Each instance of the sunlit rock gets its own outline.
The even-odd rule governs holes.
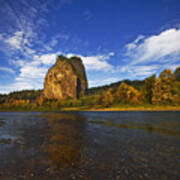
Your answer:
[[[44,82],[44,90],[43,92],[44,98],[51,99],[63,99],[74,98],[78,98],[82,96],[86,93],[87,89],[87,80],[84,66],[81,59],[77,57],[67,58],[63,56],[59,56],[56,61],[55,65],[54,65],[49,69]]]

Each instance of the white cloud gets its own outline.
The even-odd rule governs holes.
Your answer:
[[[166,68],[172,69],[173,70],[177,67],[179,66],[180,54],[180,29],[176,29],[172,28],[164,31],[157,35],[153,35],[149,37],[147,37],[140,35],[133,42],[126,45],[126,54],[125,54],[128,60],[128,65],[122,66],[117,68],[117,72],[118,71],[122,73],[125,73],[131,77],[146,77],[159,72]]]
[[[45,54],[38,56],[34,56],[33,60],[28,62],[21,60],[14,60],[10,62],[20,68],[19,71],[19,75],[15,77],[15,79],[13,83],[5,86],[0,86],[0,93],[7,93],[13,91],[28,89],[42,89],[45,76],[47,72],[51,65],[55,63],[57,54],[59,54],[59,52],[53,54]],[[11,73],[16,73],[12,70],[13,69],[0,67],[0,71],[5,71]]]
[[[43,87],[42,84],[41,85],[39,81],[33,81],[33,82],[28,80],[28,79],[25,80],[17,81],[13,83],[10,85],[0,85],[0,94],[8,94],[9,92],[22,90],[29,89],[27,90],[34,89],[38,89]]]
[[[175,71],[176,68],[180,67],[180,61],[179,63],[173,64],[165,64],[163,67],[163,69],[172,69],[170,70]]]
[[[13,48],[17,49],[21,49],[21,47],[23,40],[23,32],[21,31],[17,31],[13,34],[14,35],[10,37],[6,40],[5,41],[7,44]]]
[[[5,85],[3,88],[0,87],[1,92],[7,92],[16,90],[29,89],[36,89],[43,88],[43,86],[44,78],[50,66],[54,64],[56,60],[57,55],[61,55],[61,52],[58,52],[54,53],[50,53],[39,55],[35,55],[32,57],[32,61],[24,61],[20,59],[11,61],[12,64],[17,66],[18,68],[19,66],[19,74],[15,79],[14,83],[6,87]],[[93,56],[84,56],[80,55],[78,56],[82,58],[84,64],[85,64],[87,70],[106,71],[104,72],[108,71],[113,70],[113,66],[108,63],[107,61],[110,57],[114,55],[114,54],[115,53],[111,52],[109,54],[105,55],[105,54]],[[103,85],[109,83],[114,82],[118,79],[113,78],[109,78],[107,79],[90,82],[90,86]],[[70,57],[75,56],[75,54],[69,54],[66,56]]]
[[[39,78],[44,78],[45,73],[47,72],[47,68],[33,66],[27,65],[23,67],[20,69],[20,77],[34,78],[38,79]]]
[[[35,50],[28,47],[24,47],[24,54],[28,55],[32,55],[36,53],[36,51]]]
[[[32,46],[31,42],[32,40],[35,36],[32,32],[28,31],[30,32],[18,31],[13,32],[15,33],[8,35],[10,34],[0,34],[0,39],[2,44],[1,45],[1,51],[2,51],[9,56],[13,56],[18,54],[15,53],[19,52],[24,56],[30,56],[36,53],[36,50],[33,49]]]
[[[125,66],[124,66],[120,68],[119,67],[119,72],[126,73],[130,75],[130,76],[137,77],[146,77],[153,74],[157,72],[157,70],[161,67],[158,65],[148,65],[150,66],[146,65],[148,66],[144,65],[138,65],[140,66],[136,65],[127,65]]]
[[[154,35],[146,38],[142,36],[140,36],[132,43],[130,43],[126,45],[127,51],[127,55],[132,58],[134,59],[133,62],[133,64],[143,63],[152,62],[160,60],[163,62],[163,59],[166,59],[166,57],[172,57],[175,61],[174,57],[176,57],[177,58],[180,54],[180,29],[170,29],[166,30],[157,35]],[[139,41],[142,40],[143,38],[143,41]]]
[[[141,40],[145,38],[146,37],[142,35],[138,35],[138,36],[133,42],[126,45],[126,47],[129,51],[136,48],[137,47],[137,43]]]
[[[138,36],[134,42],[135,43],[137,43],[141,40],[145,38],[145,36],[143,35],[138,35]]]
[[[56,60],[56,57],[58,53],[54,53],[50,54],[44,54],[39,56],[37,55],[34,56],[32,61],[28,62],[23,62],[20,60],[17,61],[17,64],[21,66],[20,69],[20,73],[18,77],[16,77],[16,81],[18,81],[25,80],[26,78],[31,80],[34,81],[34,79],[40,79],[42,82],[40,83],[43,83],[43,79],[44,79],[46,72],[47,72],[50,65],[54,64]]]
[[[18,60],[11,60],[10,63],[18,67],[22,67],[25,63],[26,62],[20,59]]]
[[[52,53],[50,54],[46,54],[39,56],[35,58],[37,61],[41,61],[39,62],[45,65],[51,65],[55,63],[56,59],[57,53]]]
[[[50,46],[54,47],[52,46],[54,46],[59,42],[55,39],[53,39],[52,41],[51,39]]]
[[[43,87],[43,84],[45,76],[50,66],[51,65],[55,63],[56,59],[56,57],[59,53],[58,51],[57,53],[47,54],[39,55],[41,56],[36,55],[34,56],[32,61],[26,62],[22,60],[12,61],[10,61],[14,64],[15,64],[20,67],[19,71],[20,71],[19,75],[15,78],[15,82],[11,85],[12,89],[11,92],[14,88],[15,90],[28,89],[38,89]]]
[[[102,71],[109,71],[113,70],[113,66],[106,61],[107,60],[112,56],[114,56],[114,52],[110,52],[110,53],[106,55],[104,53],[103,55],[89,56],[78,55],[72,54],[67,54],[67,57],[78,56],[81,58],[85,66],[86,70],[90,70],[91,72],[91,70]]]
[[[5,67],[0,67],[0,71],[4,71],[8,73],[14,74],[15,72],[13,69]]]

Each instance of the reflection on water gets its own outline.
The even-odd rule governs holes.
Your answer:
[[[91,123],[104,125],[108,126],[117,127],[125,129],[136,129],[143,130],[149,132],[156,132],[165,134],[170,135],[175,135],[179,136],[180,135],[180,131],[178,131],[171,129],[166,129],[162,127],[154,126],[150,124],[136,124],[138,123],[130,124],[124,124],[114,123],[107,121],[103,122],[105,121],[91,121]],[[168,127],[168,123],[166,123],[166,127]]]
[[[11,143],[11,139],[0,139],[0,143],[6,144],[10,144]]]
[[[5,120],[0,118],[0,127],[3,126],[5,122],[3,121]]]
[[[45,136],[48,137],[42,146],[42,148],[46,153],[47,157],[49,166],[56,168],[63,168],[67,167],[74,166],[77,164],[81,163],[84,158],[83,149],[83,141],[84,133],[86,125],[86,122],[84,117],[76,114],[58,113],[49,113],[51,114],[46,114],[45,117],[47,119],[48,129]]]
[[[180,112],[71,112],[41,113],[36,112],[12,113],[0,113],[0,180],[23,179],[43,180],[50,179],[90,179],[94,180],[143,179],[166,179],[180,179],[179,173],[180,165],[180,120],[179,122]]]

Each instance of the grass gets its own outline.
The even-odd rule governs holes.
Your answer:
[[[69,111],[180,111],[180,106],[161,106],[147,105],[139,106],[141,105],[137,106],[133,105],[135,106],[129,105],[113,105],[115,106],[105,107],[98,106],[92,107],[83,106],[79,107],[69,107],[63,108],[60,110]]]
[[[11,112],[9,111],[15,112],[19,112],[24,111],[22,112],[31,111],[41,111],[39,112],[48,111],[180,111],[180,106],[161,105],[160,106],[147,104],[141,105],[131,105],[126,104],[122,105],[113,105],[109,107],[95,106],[86,106],[68,107],[40,107],[36,108],[20,107],[1,108],[0,109],[1,113],[3,111]]]

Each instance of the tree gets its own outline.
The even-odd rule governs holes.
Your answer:
[[[163,70],[165,71],[162,71],[159,77],[161,80],[162,84],[161,88],[162,86],[162,102],[165,103],[171,103],[173,98],[173,86],[175,81],[175,77],[171,70],[167,69]]]
[[[112,89],[110,87],[109,89],[105,91],[106,90],[103,90],[99,98],[98,104],[103,105],[101,106],[109,107],[111,104],[112,106],[112,104],[114,100],[112,93]]]
[[[140,92],[131,86],[128,85],[123,82],[122,82],[115,93],[114,96],[115,101],[119,103],[119,102],[122,103],[131,103],[136,104],[140,102],[141,95]]]
[[[160,78],[156,78],[158,79],[155,79],[153,84],[152,91],[152,100],[151,100],[153,104],[160,104],[162,101],[162,80]]]
[[[145,79],[145,89],[144,93],[145,95],[145,99],[150,103],[152,103],[152,101],[153,89],[152,91],[155,80],[155,74],[153,74],[153,75]]]

